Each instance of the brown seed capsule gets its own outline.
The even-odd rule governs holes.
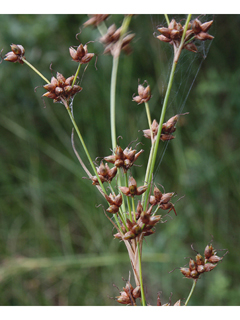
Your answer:
[[[156,225],[161,219],[161,215],[154,215],[156,216],[151,216],[149,220],[148,224],[152,226],[152,225]]]
[[[208,262],[213,263],[217,263],[223,259],[223,258],[216,255],[212,255],[209,259],[208,257]]]
[[[143,210],[140,217],[143,224],[148,224],[149,222],[150,216],[151,215],[146,212],[144,211]]]
[[[7,61],[11,62],[15,62],[18,61],[18,56],[13,52],[8,52],[5,56],[4,60]]]
[[[198,253],[196,256],[196,264],[199,265],[204,265],[204,260],[202,256]]]
[[[196,262],[192,259],[190,259],[189,263],[189,267],[190,271],[197,270],[197,266]]]
[[[186,277],[189,278],[190,276],[191,271],[190,270],[189,268],[180,268],[180,272]]]
[[[205,249],[204,254],[205,258],[208,259],[213,255],[215,254],[213,253],[215,253],[213,248],[212,245],[207,245]]]
[[[120,293],[121,295],[117,297],[116,298],[117,302],[121,303],[122,304],[130,304],[131,302],[131,300],[129,296],[125,291],[121,291]]]
[[[192,270],[190,273],[190,277],[194,279],[197,279],[199,276],[199,274],[197,270]]]
[[[123,237],[124,240],[128,240],[136,238],[136,234],[131,231],[129,231],[125,233]]]
[[[206,271],[205,268],[205,266],[203,265],[198,265],[197,267],[197,271],[198,273],[202,273]]]
[[[205,271],[208,272],[213,270],[217,265],[218,264],[206,263],[205,266]]]
[[[136,299],[141,297],[141,288],[142,287],[138,286],[132,291],[132,296]]]

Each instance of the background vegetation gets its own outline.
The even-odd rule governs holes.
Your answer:
[[[112,226],[104,215],[102,209],[94,206],[104,202],[89,180],[82,178],[85,174],[74,155],[70,144],[71,124],[64,108],[45,99],[46,108],[40,97],[45,91],[41,88],[33,89],[44,84],[42,80],[26,66],[3,62],[0,67],[0,248],[0,305],[117,305],[111,298],[119,294],[113,284],[122,287],[130,269],[127,253],[123,244],[112,238]],[[186,264],[184,257],[194,256],[191,243],[201,254],[213,235],[215,248],[228,248],[230,252],[214,271],[203,275],[199,281],[189,305],[238,305],[240,300],[239,244],[240,240],[239,223],[240,166],[239,130],[240,122],[240,99],[239,90],[240,76],[239,15],[203,16],[202,21],[214,18],[214,24],[209,33],[215,36],[205,60],[203,56],[209,45],[200,48],[200,54],[186,52],[179,69],[167,114],[167,119],[179,112],[191,112],[179,124],[175,140],[170,142],[155,174],[155,182],[161,183],[167,191],[174,191],[186,197],[176,204],[177,218],[172,212],[173,221],[168,217],[168,223],[159,225],[155,234],[147,239],[144,249],[143,275],[147,286],[147,301],[156,306],[157,292],[162,291],[161,300],[165,304],[173,291],[172,301],[187,297],[192,284],[190,280],[184,279],[178,270],[168,274],[172,269]],[[145,153],[139,158],[138,163],[144,165],[147,159],[149,141],[143,140],[141,130],[147,128],[144,106],[137,106],[132,100],[133,93],[137,93],[138,78],[141,84],[146,79],[151,86],[153,95],[149,106],[158,121],[172,56],[171,48],[154,37],[157,25],[165,24],[164,15],[137,15],[132,18],[130,28],[136,35],[132,45],[133,52],[130,56],[120,55],[117,88],[117,134],[124,138],[118,142],[124,147],[137,138],[144,143]],[[85,15],[0,15],[0,47],[4,49],[4,54],[9,51],[11,43],[23,44],[26,51],[26,58],[50,80],[51,75],[50,66],[67,77],[75,73],[76,65],[71,59],[68,52],[69,46],[80,44],[75,37],[84,22],[89,18]],[[96,68],[92,59],[80,83],[84,90],[74,98],[75,117],[93,158],[110,155],[109,95],[112,58],[102,55],[103,46],[97,41],[88,45],[89,52],[98,53]],[[83,44],[100,37],[97,29],[85,28],[79,37]],[[115,22],[120,27],[123,15],[109,16],[107,26]],[[144,169],[134,167],[134,173],[142,182]],[[194,83],[194,79],[200,66],[200,70]],[[80,154],[82,149],[76,142]]]

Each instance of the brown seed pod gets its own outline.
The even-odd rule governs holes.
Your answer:
[[[217,265],[218,264],[206,263],[205,266],[205,271],[208,272],[213,270]]]
[[[141,288],[142,287],[138,286],[134,289],[133,288],[132,295],[135,299],[142,297],[141,296]]]

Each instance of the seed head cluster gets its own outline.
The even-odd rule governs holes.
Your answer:
[[[100,42],[102,42],[103,43],[105,47],[104,54],[108,54],[109,53],[114,56],[119,56],[121,50],[128,54],[131,53],[130,45],[129,45],[133,38],[134,38],[135,34],[130,34],[124,35],[120,44],[119,42],[122,30],[122,27],[121,27],[117,29],[115,24],[112,24],[108,29],[106,34],[100,38]]]
[[[74,76],[68,77],[67,79],[60,73],[58,71],[56,77],[52,77],[50,83],[43,86],[47,91],[43,96],[43,97],[47,97],[51,99],[55,102],[60,102],[62,98],[67,100],[67,101],[71,98],[77,93],[81,91],[82,89],[80,86],[76,85],[71,86],[74,79]]]
[[[23,46],[18,44],[19,45],[13,44],[10,46],[12,51],[8,52],[5,56],[4,60],[6,61],[13,62],[20,62],[18,63],[22,64],[24,63],[22,59],[24,59],[25,50]]]
[[[197,48],[193,41],[198,40],[203,41],[207,40],[211,40],[215,37],[207,33],[213,22],[213,20],[203,23],[201,23],[197,18],[188,24],[187,29],[185,36],[183,48],[193,52],[197,52]],[[168,27],[161,27],[157,29],[161,34],[157,37],[160,41],[167,42],[174,46],[179,47],[181,42],[183,33],[185,26],[182,26],[181,23],[177,23],[173,18]]]
[[[197,280],[202,273],[212,271],[228,252],[228,251],[221,257],[217,256],[216,251],[213,247],[212,244],[208,245],[207,245],[204,251],[204,258],[198,253],[194,261],[191,257],[189,263],[189,267],[187,268],[184,267],[180,268],[181,273],[187,278]]]
[[[172,117],[165,123],[163,123],[161,132],[160,136],[160,140],[164,141],[171,140],[175,138],[176,137],[171,134],[176,131],[176,125],[179,119],[179,116],[188,114],[188,111],[187,113],[181,114],[176,115]],[[151,126],[151,129],[147,129],[143,130],[143,134],[147,139],[151,139],[151,133],[152,131],[153,139],[153,143],[154,141],[155,143],[158,132],[159,126],[158,122],[154,119]]]

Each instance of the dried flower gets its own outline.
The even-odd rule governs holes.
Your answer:
[[[117,168],[115,165],[114,167],[110,169],[107,163],[103,164],[103,162],[102,160],[99,167],[97,167],[97,172],[100,179],[102,183],[107,182],[111,182],[114,177],[116,176],[117,172]],[[94,176],[91,178],[93,186],[94,185],[99,185],[99,182],[97,176]]]
[[[152,196],[150,196],[150,204],[153,206],[158,205],[159,208],[163,210],[167,210],[169,209],[168,213],[172,210],[174,210],[176,216],[177,214],[174,206],[170,201],[172,197],[173,197],[175,193],[174,192],[161,194],[163,193],[155,186],[153,191],[154,195]]]
[[[202,256],[198,253],[196,256],[196,261],[190,258],[189,263],[189,268],[180,268],[180,272],[187,278],[193,279],[197,280],[201,274],[205,272],[209,272],[211,271],[217,266],[218,262],[222,261],[223,257],[220,257],[216,256],[216,252],[213,248],[212,245],[207,245],[204,252],[205,258],[205,262]],[[224,254],[225,256],[228,252],[228,251]],[[192,248],[194,251],[193,247]]]
[[[128,34],[122,37],[121,43],[118,42],[120,38],[122,28],[121,27],[117,29],[116,28],[115,23],[108,28],[107,32],[104,36],[100,38],[100,42],[102,42],[105,46],[104,54],[110,53],[114,56],[118,56],[122,48],[126,53],[130,53],[131,51],[129,45],[129,44],[133,38],[134,38],[135,34]]]
[[[76,93],[80,92],[82,89],[80,86],[76,85],[71,85],[74,78],[74,76],[72,76],[66,79],[64,77],[61,73],[57,72],[56,78],[54,77],[51,78],[51,82],[50,83],[43,86],[47,91],[46,93],[41,96],[46,97],[47,97],[54,100],[54,102],[58,102],[62,99],[64,99],[68,100],[73,97]]]
[[[11,47],[10,45],[12,51],[8,52],[5,56],[4,60],[6,61],[13,62],[20,62],[18,63],[22,64],[24,63],[22,59],[24,58],[25,50],[23,46],[21,45],[12,44]]]
[[[136,300],[137,298],[141,298],[141,290],[140,286],[136,286],[134,289],[133,287],[129,281],[128,280],[125,287],[123,287],[123,291],[120,291],[120,296],[118,296],[116,297],[116,301],[122,304],[129,305],[136,305]]]
[[[137,185],[136,180],[132,177],[130,176],[129,178],[128,187],[119,187],[120,191],[127,196],[135,197],[133,196],[138,195],[140,195],[144,193],[147,190],[148,186],[143,186],[137,187]]]
[[[197,52],[197,48],[195,44],[194,45],[194,40],[197,39],[201,41],[210,40],[214,38],[213,36],[208,34],[207,32],[211,26],[213,22],[213,20],[203,23],[201,23],[197,18],[188,24],[183,47],[188,50],[193,52]],[[178,24],[173,18],[168,27],[163,27],[156,29],[162,34],[156,37],[161,41],[167,42],[173,45],[177,48],[179,47],[185,26],[182,26],[179,22]]]
[[[81,43],[77,48],[77,50],[76,50],[72,47],[69,48],[69,51],[71,56],[73,60],[74,61],[79,62],[81,64],[85,64],[89,62],[93,58],[94,54],[95,53],[88,53],[87,46],[88,45],[84,45],[84,47]]]
[[[109,14],[93,14],[88,16],[90,16],[90,18],[84,23],[84,27],[90,26],[91,25],[95,27],[99,25],[102,22],[108,18]]]
[[[208,34],[207,32],[211,26],[213,22],[213,20],[203,23],[197,19],[195,19],[192,23],[192,30],[194,33],[195,38],[202,41],[207,40],[211,40],[214,38],[213,36]]]
[[[111,213],[115,214],[113,213],[118,213],[119,209],[122,204],[122,196],[121,194],[117,195],[117,196],[110,193],[110,195],[109,196],[105,194],[105,197],[108,202],[110,205],[110,206],[107,210],[107,212]]]
[[[114,154],[103,158],[108,162],[113,163],[117,168],[121,168],[122,167],[124,172],[127,172],[128,169],[131,168],[134,163],[138,158],[140,155],[144,150],[140,150],[138,153],[135,149],[129,148],[128,147],[123,150],[120,146],[117,146],[114,151]]]
[[[133,97],[133,101],[137,102],[138,104],[142,104],[141,103],[149,101],[151,97],[151,92],[150,87],[148,84],[145,88],[143,85],[144,84],[139,84],[138,87],[138,96]]]
[[[176,137],[171,134],[176,131],[176,124],[180,116],[183,115],[189,114],[189,112],[187,112],[183,114],[178,114],[172,117],[165,123],[163,123],[162,128],[161,134],[160,136],[160,140],[164,141],[171,140],[175,138]],[[152,129],[153,141],[157,140],[156,139],[156,138],[158,131],[159,126],[156,120],[154,119],[151,126],[151,129],[147,129],[143,130],[144,137],[151,139],[151,131]]]

